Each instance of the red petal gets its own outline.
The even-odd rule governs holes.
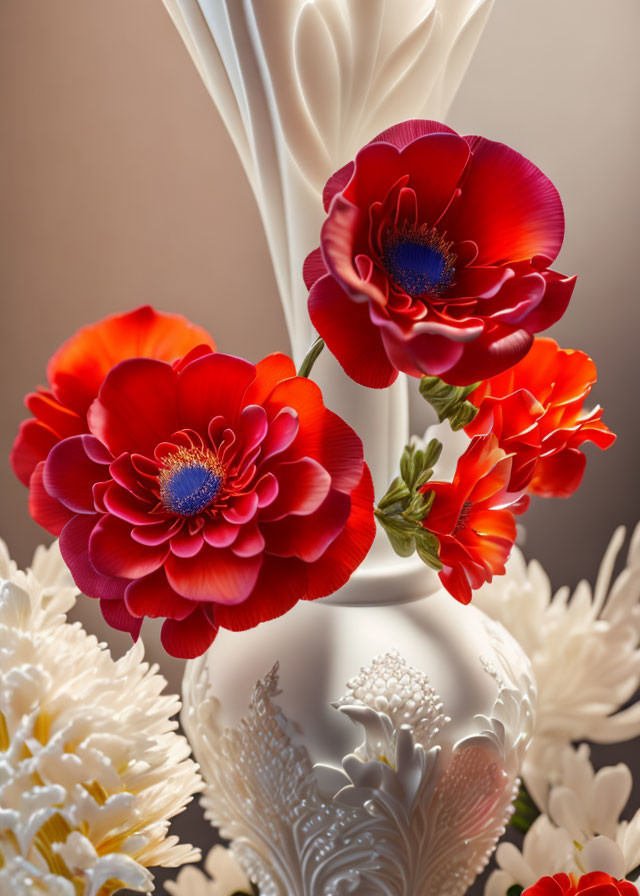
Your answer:
[[[306,259],[303,266],[303,279],[308,290],[313,286],[315,282],[327,273],[327,269],[322,257],[322,252],[320,247],[309,254]]]
[[[258,496],[254,491],[236,496],[233,496],[230,500],[230,506],[221,512],[226,521],[235,525],[241,525],[250,521],[255,515],[258,508]]]
[[[414,190],[418,201],[418,217],[421,222],[435,224],[448,207],[469,159],[469,146],[463,138],[453,133],[433,133],[414,140],[402,150],[400,163],[403,171],[410,175],[408,186]]]
[[[350,515],[351,503],[349,495],[332,490],[318,509],[306,516],[286,516],[278,521],[261,523],[261,529],[265,537],[268,553],[284,557],[297,557],[309,563],[315,562],[325,553],[328,547],[343,530]]]
[[[196,556],[201,549],[204,543],[204,539],[202,533],[198,532],[194,533],[190,533],[187,527],[183,526],[180,531],[171,538],[170,544],[172,553],[177,556],[183,558],[191,558]]]
[[[257,363],[255,367],[255,379],[248,387],[244,397],[244,404],[250,404],[263,405],[265,401],[278,383],[296,375],[296,368],[291,358],[281,353],[273,353]]]
[[[279,488],[277,497],[264,514],[264,519],[275,520],[280,519],[288,514],[303,515],[311,514],[318,509],[328,495],[331,484],[331,476],[321,464],[309,457],[305,457],[295,461],[280,464],[272,470],[278,481]]]
[[[551,271],[545,273],[545,292],[538,306],[525,317],[522,324],[532,333],[538,333],[550,327],[562,317],[568,307],[576,282],[576,277],[566,278]]]
[[[260,530],[255,522],[243,527],[234,543],[232,549],[235,554],[240,557],[246,557],[255,556],[262,553],[265,547],[265,540]]]
[[[95,526],[99,520],[99,516],[77,515],[72,518],[61,533],[59,544],[62,556],[69,569],[78,588],[86,595],[110,601],[114,600],[123,599],[127,580],[119,577],[102,575],[94,568],[89,559],[89,540]]]
[[[176,384],[177,376],[167,363],[146,358],[137,358],[121,362],[109,372],[101,388],[99,395],[88,411],[89,428],[112,453],[115,458],[124,452],[137,453],[152,457],[157,444],[164,441],[180,428],[176,406]]]
[[[220,415],[230,423],[235,421],[244,403],[245,392],[256,376],[256,368],[248,362],[240,358],[219,353],[215,353],[197,360],[185,368],[179,376],[177,398],[182,427],[187,426],[203,434],[207,434],[210,421]]]
[[[300,421],[298,436],[286,458],[305,456],[317,460],[330,475],[332,487],[348,493],[360,482],[364,455],[362,441],[350,426],[338,416],[324,407],[320,390],[316,384],[306,378],[296,378],[283,383],[272,395],[273,404],[289,404],[297,409]]]
[[[251,593],[245,601],[234,605],[224,606],[220,604],[215,604],[214,615],[217,625],[235,631],[240,631],[252,628],[261,623],[278,617],[290,610],[305,593],[306,581],[306,566],[301,560],[277,558],[265,553],[257,582]]]
[[[586,465],[586,457],[582,452],[574,448],[568,448],[553,455],[541,458],[538,463],[534,476],[529,486],[529,491],[542,497],[568,497],[574,493],[582,481]]]
[[[373,388],[387,388],[397,379],[398,372],[389,361],[379,329],[371,323],[367,302],[359,303],[352,301],[333,278],[329,275],[317,281],[309,296],[309,312],[312,322],[347,374],[358,383]]]
[[[206,651],[215,638],[218,630],[210,621],[202,607],[197,607],[189,616],[182,620],[167,619],[164,623],[161,630],[161,643],[169,655],[185,659],[191,659],[201,655]]]
[[[142,620],[131,615],[127,609],[123,600],[100,600],[100,609],[105,620],[112,628],[130,633],[135,642],[138,638],[142,624]]]
[[[354,168],[354,161],[349,162],[330,177],[325,186],[323,192],[323,202],[324,210],[328,212],[331,201],[336,193],[342,192],[347,185],[353,174]]]
[[[46,459],[51,449],[60,440],[55,433],[38,421],[30,419],[22,422],[10,454],[10,463],[16,475],[25,486],[29,485],[30,478],[37,465]]]
[[[442,223],[448,237],[456,241],[471,240],[479,246],[478,264],[488,264],[529,259],[536,255],[545,255],[551,261],[556,258],[562,244],[564,233],[564,214],[559,194],[549,179],[531,162],[508,146],[479,137],[466,137],[472,151],[472,156],[462,188],[462,195],[453,205]]]
[[[134,617],[142,617],[146,616],[151,618],[166,617],[176,619],[183,619],[194,611],[194,603],[180,596],[169,586],[164,571],[160,569],[148,576],[135,580],[127,586],[125,594],[125,603],[128,610]]]
[[[195,559],[183,559],[170,554],[166,564],[166,572],[169,583],[182,596],[193,600],[212,601],[223,604],[237,604],[247,599],[254,587],[259,573],[262,560],[261,556],[246,558],[237,557],[230,549],[215,549],[205,545]]]
[[[111,515],[105,515],[95,526],[89,540],[89,557],[92,564],[99,572],[107,576],[116,576],[128,579],[135,579],[152,573],[162,565],[168,554],[168,547],[165,543],[157,546],[142,545],[131,537],[131,524]]]
[[[54,446],[44,466],[44,485],[49,494],[60,501],[71,510],[78,513],[95,513],[93,494],[93,486],[97,483],[109,479],[108,465],[96,463],[88,457],[86,447],[97,440],[87,434],[68,438]]]
[[[276,415],[270,423],[267,435],[262,445],[261,456],[261,464],[267,459],[286,450],[294,442],[299,430],[299,420],[297,412],[291,408],[283,408]]]
[[[44,486],[43,479],[45,462],[41,461],[35,469],[30,479],[29,511],[34,520],[54,535],[59,536],[65,526],[74,515],[71,511],[60,502],[49,495]]]
[[[238,526],[230,523],[222,518],[212,520],[206,520],[203,532],[204,539],[211,547],[218,548],[227,547],[232,544],[238,535],[240,530]]]
[[[369,469],[365,464],[360,482],[351,494],[351,512],[343,531],[327,549],[319,560],[308,567],[305,599],[311,600],[331,594],[343,586],[364,560],[370,549],[374,539],[376,528],[373,510],[374,496],[373,485]]]
[[[487,379],[512,367],[526,355],[533,342],[533,337],[528,331],[501,324],[492,325],[475,341],[464,344],[464,351],[458,362],[441,376],[451,385],[467,385]]]
[[[47,368],[48,378],[58,399],[83,415],[97,394],[108,371],[121,361],[135,357],[148,357],[172,363],[196,346],[204,343],[215,350],[215,344],[206,331],[192,324],[180,315],[160,313],[149,306],[143,306],[131,312],[115,315],[80,330],[54,354]]]
[[[157,518],[151,515],[152,506],[115,482],[111,482],[104,493],[103,500],[107,511],[134,525],[151,525],[157,523]]]
[[[418,139],[429,134],[440,133],[456,134],[456,132],[444,124],[433,120],[421,119],[411,119],[390,127],[376,136],[371,142],[385,142],[390,143],[399,149],[403,148]]]
[[[65,407],[59,403],[52,393],[44,391],[28,394],[24,402],[33,416],[57,434],[60,439],[86,432],[86,418]]]

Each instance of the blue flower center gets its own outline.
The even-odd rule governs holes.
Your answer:
[[[209,450],[180,448],[174,453],[165,458],[159,477],[161,500],[167,510],[181,516],[188,517],[196,515],[206,509],[215,499],[219,493],[224,482],[224,470],[215,454]]]
[[[405,293],[414,298],[427,294],[439,296],[443,294],[453,281],[456,257],[451,251],[452,243],[447,241],[435,228],[424,225],[418,228],[393,233],[385,242],[382,261],[390,277]]]

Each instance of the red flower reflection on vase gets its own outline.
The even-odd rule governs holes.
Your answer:
[[[528,496],[508,491],[512,461],[499,446],[496,436],[492,435],[473,439],[466,451],[459,459],[452,482],[429,481],[422,489],[423,493],[434,492],[435,498],[422,525],[439,539],[439,558],[443,568],[438,574],[443,585],[458,601],[465,604],[470,602],[473,591],[505,572],[505,565],[515,541],[516,533],[515,515],[525,511],[529,502]]]
[[[494,432],[503,450],[514,454],[510,490],[516,491],[526,488],[532,493],[545,497],[569,497],[581,483],[587,459],[580,448],[588,440],[604,450],[612,445],[616,437],[601,420],[602,408],[584,411],[584,403],[597,379],[595,363],[584,352],[561,349],[553,339],[537,337],[530,352],[513,368],[480,384],[468,398],[480,409],[477,416],[464,430],[472,436]]]
[[[12,466],[19,479],[30,488],[30,512],[39,523],[56,535],[71,516],[70,512],[64,513],[58,502],[47,497],[42,481],[45,460],[53,446],[66,437],[88,432],[87,412],[109,370],[120,361],[134,357],[148,357],[170,362],[177,360],[199,345],[215,350],[215,343],[207,332],[179,315],[159,312],[148,305],[132,311],[111,316],[81,329],[54,354],[47,367],[48,386],[26,396],[25,405],[34,416],[22,423],[10,456]]]
[[[317,385],[297,376],[291,359],[272,354],[255,366],[242,359],[218,353],[202,354],[200,347],[176,365],[143,357],[122,362],[109,372],[87,414],[90,433],[71,436],[53,447],[44,466],[44,489],[62,506],[60,548],[80,590],[98,599],[107,622],[137,637],[143,616],[166,617],[161,636],[165,649],[174,656],[191,657],[201,654],[211,643],[219,626],[240,631],[287,612],[299,599],[316,599],[341,588],[368,552],[374,536],[373,488],[360,439],[345,422],[325,408]]]
[[[328,216],[322,229],[320,247],[307,258],[303,274],[309,291],[309,310],[314,326],[350,377],[367,387],[388,387],[402,371],[412,376],[437,375],[456,385],[467,385],[506,370],[526,355],[536,334],[560,319],[569,302],[575,281],[549,269],[561,248],[564,232],[563,208],[555,187],[537,167],[511,148],[480,137],[463,137],[438,122],[417,120],[397,125],[379,135],[328,181],[323,195]]]
[[[603,872],[593,872],[582,876],[578,879],[573,875],[562,873],[541,878],[537,883],[523,891],[522,896],[583,896],[629,896],[637,896],[638,890],[634,884],[626,880],[618,880]]]

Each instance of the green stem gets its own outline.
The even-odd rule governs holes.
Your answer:
[[[304,359],[298,371],[298,376],[308,378],[315,363],[325,346],[325,342],[321,337],[317,337],[311,346]]]

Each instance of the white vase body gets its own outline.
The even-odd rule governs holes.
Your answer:
[[[494,0],[163,0],[232,137],[257,200],[271,254],[294,358],[299,364],[315,336],[307,311],[307,292],[302,279],[302,265],[309,252],[318,247],[323,218],[322,191],[327,179],[378,133],[401,120],[420,117],[442,120],[461,81]],[[326,350],[314,369],[314,378],[321,385],[326,404],[350,423],[362,439],[378,497],[382,495],[397,472],[398,461],[409,434],[407,381],[404,374],[387,390],[368,390],[349,380]],[[348,604],[364,604],[417,599],[434,590],[438,580],[418,561],[399,560],[380,532],[364,565],[332,600]]]

